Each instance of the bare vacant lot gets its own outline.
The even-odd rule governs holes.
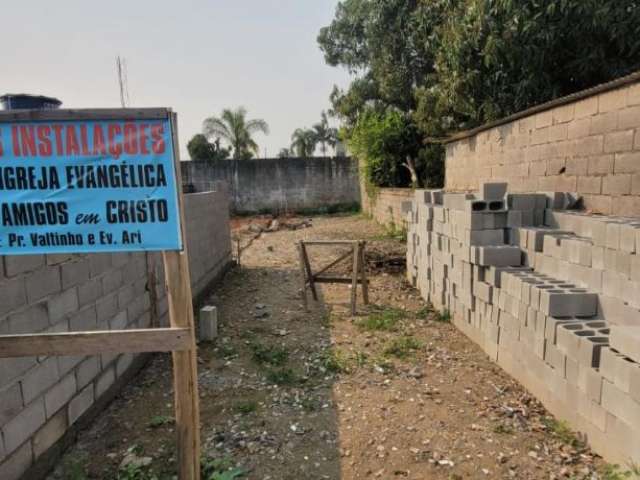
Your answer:
[[[219,308],[221,326],[218,342],[199,345],[199,367],[203,452],[207,480],[243,478],[266,480],[328,479],[571,479],[624,478],[593,455],[562,423],[551,418],[537,401],[485,357],[475,345],[449,324],[447,316],[432,311],[405,281],[401,260],[405,251],[402,243],[362,216],[314,218],[310,228],[263,233],[242,253],[242,267],[232,270],[208,300]],[[170,364],[168,357],[158,355],[66,455],[50,479],[175,479],[175,461]],[[299,294],[300,282],[296,240],[309,239],[367,239],[371,306],[360,306],[356,317],[349,315],[349,286],[322,285],[319,303],[310,302],[311,312],[303,312]],[[329,262],[340,250],[316,248],[309,253],[316,266]]]

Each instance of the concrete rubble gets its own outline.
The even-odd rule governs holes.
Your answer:
[[[488,355],[532,392],[556,415],[584,434],[593,448],[608,460],[618,462],[640,462],[640,219],[595,215],[569,209],[580,205],[580,199],[569,193],[508,193],[505,183],[490,183],[483,186],[480,193],[446,193],[440,190],[416,190],[413,200],[403,205],[408,227],[407,274],[409,279],[436,308],[449,312],[455,325],[478,344]]]

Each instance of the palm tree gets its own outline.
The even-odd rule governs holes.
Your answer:
[[[292,156],[292,153],[290,149],[286,148],[281,148],[278,154],[278,157],[281,158],[288,158]]]
[[[323,156],[326,156],[327,149],[327,145],[335,147],[337,140],[337,129],[330,127],[328,121],[326,113],[323,111],[321,114],[321,121],[313,126],[313,129],[316,137],[316,141],[320,144],[320,149]]]
[[[259,132],[269,134],[269,128],[267,123],[261,119],[257,119],[247,120],[247,111],[244,107],[240,107],[234,110],[228,109],[224,109],[220,117],[211,117],[204,120],[203,125],[203,133],[208,138],[219,138],[230,144],[233,149],[233,159],[248,159],[258,152],[258,146],[251,136]]]
[[[316,144],[316,136],[314,130],[297,128],[291,137],[292,141],[291,149],[300,157],[306,158],[312,156],[315,150]]]

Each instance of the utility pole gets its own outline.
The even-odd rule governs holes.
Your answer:
[[[118,79],[120,95],[120,101],[122,108],[126,108],[130,103],[128,88],[127,68],[126,63],[126,59],[119,56],[117,56],[116,60],[116,64]]]

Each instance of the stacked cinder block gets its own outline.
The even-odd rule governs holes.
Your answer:
[[[564,193],[507,194],[505,184],[486,184],[479,194],[416,190],[412,206],[406,205],[408,226],[407,272],[409,279],[436,308],[449,311],[455,324],[482,347],[489,355],[533,392],[556,414],[570,421],[576,429],[585,432],[596,449],[614,461],[640,460],[640,334],[622,328],[640,329],[640,270],[640,222],[633,219],[594,216],[567,209],[577,202],[572,195]]]

